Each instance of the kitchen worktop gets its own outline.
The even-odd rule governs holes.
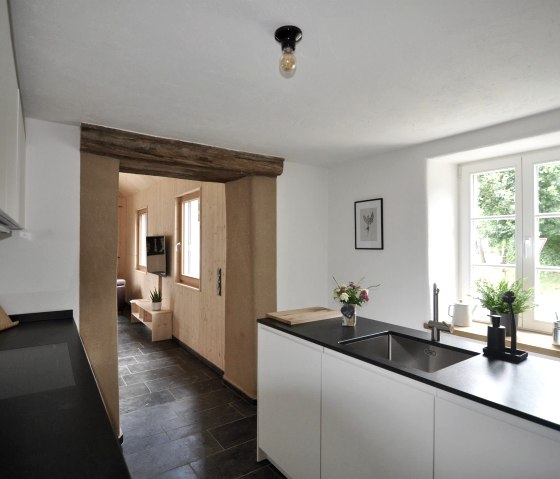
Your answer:
[[[2,460],[0,464],[0,475],[3,479],[14,478],[130,478],[120,447],[112,429],[92,372],[70,311],[40,316],[12,317],[21,321],[17,327],[0,332],[0,422],[2,429],[0,436],[0,448]]]
[[[445,333],[441,334],[440,344],[464,349],[481,354],[430,374],[417,369],[400,367],[388,360],[382,358],[376,359],[357,354],[338,342],[386,331],[393,331],[430,341],[430,333],[365,318],[358,317],[356,328],[342,327],[340,319],[331,319],[290,326],[269,318],[258,319],[259,323],[311,342],[321,346],[372,364],[466,398],[560,431],[560,362],[537,357],[530,354],[527,360],[517,365],[498,360],[488,358],[482,355],[482,348],[485,344]]]

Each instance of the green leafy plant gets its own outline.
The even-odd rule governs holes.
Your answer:
[[[500,314],[509,312],[509,306],[501,300],[503,296],[507,291],[512,291],[515,295],[515,300],[513,304],[513,309],[515,314],[522,313],[534,307],[532,300],[533,296],[533,288],[523,289],[523,280],[519,279],[512,282],[505,280],[501,280],[497,284],[485,279],[480,279],[475,282],[481,305],[492,313]]]
[[[156,288],[153,289],[155,290],[150,291],[150,295],[152,302],[157,303],[158,303],[162,302],[162,298],[161,291]]]

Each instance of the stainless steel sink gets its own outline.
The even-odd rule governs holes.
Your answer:
[[[342,341],[338,344],[344,345],[345,349],[372,359],[381,358],[391,361],[399,366],[418,369],[425,372],[434,372],[468,359],[479,354],[470,351],[433,343],[429,341],[388,331],[374,335]]]

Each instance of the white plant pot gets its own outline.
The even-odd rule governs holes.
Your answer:
[[[152,302],[152,311],[160,311],[162,303],[160,302]]]

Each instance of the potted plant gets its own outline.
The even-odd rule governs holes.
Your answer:
[[[150,295],[152,302],[152,310],[155,311],[160,311],[161,309],[162,298],[161,291],[156,288],[153,288],[155,289],[150,291]]]
[[[369,301],[369,293],[368,289],[379,285],[370,286],[367,288],[363,288],[358,284],[351,282],[348,285],[344,284],[339,284],[333,276],[333,278],[337,286],[333,291],[333,298],[343,303],[341,310],[343,317],[343,326],[355,326],[356,322],[356,306],[360,306],[364,303]]]
[[[501,300],[503,296],[507,291],[512,291],[515,295],[515,299],[513,306],[514,317],[517,324],[518,314],[526,311],[535,306],[532,302],[533,292],[533,288],[523,289],[523,279],[516,280],[511,283],[504,279],[496,283],[490,281],[485,279],[480,279],[475,282],[480,302],[483,307],[489,310],[491,314],[499,314],[501,318],[500,324],[506,327],[506,335],[511,336],[511,330],[509,306]]]

